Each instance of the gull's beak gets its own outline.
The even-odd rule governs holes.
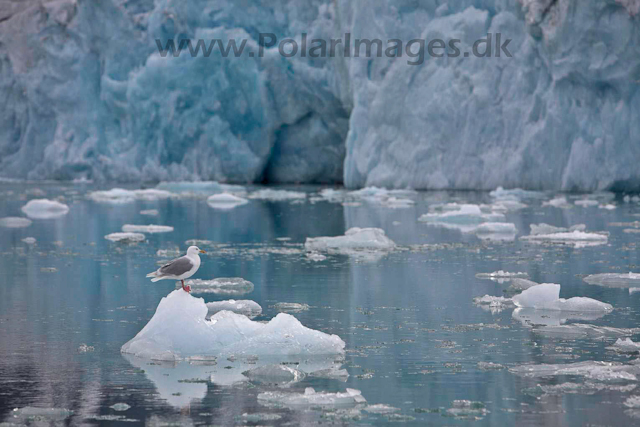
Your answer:
[[[200,250],[199,252],[204,254],[205,253],[207,252],[204,250]]]

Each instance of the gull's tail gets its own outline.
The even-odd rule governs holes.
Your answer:
[[[163,277],[158,277],[158,271],[154,271],[146,275],[147,278],[152,278],[151,282],[156,282],[163,279]]]

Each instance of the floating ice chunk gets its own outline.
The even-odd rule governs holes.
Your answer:
[[[608,232],[599,232],[597,233],[584,231],[584,225],[582,224],[573,227],[567,230],[562,228],[550,226],[546,224],[538,224],[540,225],[531,224],[531,235],[519,237],[520,239],[538,243],[543,242],[569,244],[579,247],[599,245],[608,243]]]
[[[360,228],[354,227],[346,231],[344,236],[328,237],[306,238],[305,247],[308,251],[323,251],[349,254],[355,251],[389,251],[394,249],[396,245],[393,241],[386,236],[384,230],[377,228]]]
[[[520,294],[513,297],[513,302],[519,307],[531,308],[547,310],[573,311],[578,312],[590,311],[603,312],[609,312],[614,308],[610,305],[590,298],[582,297],[575,297],[567,299],[559,298],[560,289],[560,285],[545,283],[528,288]]]
[[[216,313],[224,310],[247,316],[249,318],[253,318],[260,315],[262,312],[262,307],[257,302],[250,300],[235,300],[231,299],[231,300],[212,302],[207,303],[208,312],[207,317],[211,317]]]
[[[211,195],[207,200],[207,204],[211,207],[215,209],[225,210],[229,210],[234,208],[248,203],[248,200],[228,193],[220,193],[222,194]]]
[[[267,324],[251,321],[245,316],[227,311],[221,311],[212,316],[210,321],[205,320],[208,309],[203,299],[194,297],[181,290],[176,290],[161,300],[153,317],[143,329],[131,340],[122,346],[121,352],[144,358],[162,360],[177,360],[201,356],[247,356],[328,355],[343,354],[345,343],[338,336],[312,330],[305,327],[294,317],[288,314],[280,313]]]
[[[500,200],[513,200],[536,199],[544,198],[545,194],[541,192],[524,190],[519,188],[509,189],[505,189],[502,187],[498,187],[489,193],[491,197]]]
[[[22,243],[23,242],[29,245],[32,245],[36,243],[36,239],[33,237],[25,237],[27,238],[22,239]]]
[[[162,182],[157,185],[156,189],[178,194],[181,196],[197,196],[199,195],[206,196],[223,191],[221,185],[215,181],[208,181],[194,182],[183,181],[179,182]]]
[[[150,234],[171,232],[174,231],[174,228],[170,226],[160,225],[138,225],[126,224],[122,226],[122,232],[133,233],[148,233]]]
[[[598,206],[599,209],[610,210],[614,210],[617,208],[616,205],[610,204],[602,204]]]
[[[83,353],[92,352],[95,350],[94,346],[90,346],[84,343],[80,345],[77,350],[79,353]]]
[[[110,408],[118,412],[125,411],[131,408],[131,406],[126,403],[124,403],[120,402],[110,406]]]
[[[640,342],[634,342],[629,338],[625,338],[624,340],[619,338],[613,345],[607,348],[607,349],[616,351],[622,353],[636,353],[640,352]]]
[[[330,188],[326,188],[319,191],[319,196],[326,200],[330,202],[342,202],[347,194],[345,190],[338,190]]]
[[[131,243],[144,241],[146,239],[145,235],[140,233],[126,232],[115,232],[117,233],[112,233],[105,236],[105,239],[109,240],[113,242]]]
[[[412,199],[394,197],[392,196],[380,201],[380,204],[385,207],[396,209],[401,209],[413,207],[415,203]]]
[[[510,307],[513,307],[513,303],[512,299],[498,296],[486,295],[482,297],[476,297],[473,299],[473,303],[495,314],[500,312]]]
[[[249,194],[248,198],[255,199],[273,201],[300,200],[306,198],[306,193],[302,192],[290,191],[286,190],[262,189]]]
[[[482,370],[499,370],[506,369],[504,365],[491,362],[484,362],[482,361],[477,363],[477,367]]]
[[[67,205],[54,200],[42,199],[32,199],[20,209],[30,218],[35,219],[50,219],[62,217],[69,212],[69,208]]]
[[[624,405],[630,408],[640,408],[640,396],[636,395],[634,396],[630,396],[629,399],[628,397],[624,403]]]
[[[525,278],[529,275],[525,272],[510,272],[499,270],[494,272],[488,273],[477,273],[474,277],[481,279],[487,279],[491,280],[498,279]]]
[[[517,233],[517,229],[514,223],[485,222],[477,226],[475,232],[478,237],[484,240],[503,241],[514,241]]]
[[[156,256],[164,258],[176,258],[182,255],[182,253],[180,249],[176,247],[177,248],[165,249],[160,249],[156,252]]]
[[[88,194],[88,197],[96,202],[116,204],[130,203],[136,200],[154,201],[167,199],[173,196],[173,194],[167,191],[155,189],[151,189],[129,190],[117,188],[112,188],[114,189],[103,191],[95,191]]]
[[[385,404],[375,404],[373,405],[368,405],[363,409],[367,412],[375,414],[388,414],[395,413],[400,411],[400,408],[398,408]]]
[[[32,223],[32,221],[26,218],[18,217],[5,217],[0,219],[0,227],[11,228],[22,228],[30,226]]]
[[[341,369],[337,366],[333,366],[330,368],[324,369],[313,372],[308,375],[312,377],[319,378],[333,379],[345,382],[349,376],[349,375],[346,369]]]
[[[578,206],[585,207],[598,206],[599,204],[600,203],[596,200],[590,199],[579,199],[581,200],[577,200],[573,203]]]
[[[360,391],[347,388],[346,392],[340,393],[316,392],[312,387],[307,387],[304,393],[286,392],[273,391],[260,393],[258,396],[258,402],[263,405],[268,406],[285,406],[291,408],[319,407],[342,408],[347,408],[356,406],[360,404],[366,403],[366,399],[362,396]]]
[[[243,375],[250,379],[253,382],[263,384],[269,384],[281,386],[288,385],[301,381],[306,377],[305,373],[289,366],[278,364],[258,367],[244,372]]]
[[[308,304],[293,303],[281,302],[274,305],[272,307],[281,312],[300,312],[308,310],[310,308]]]
[[[152,209],[148,210],[144,210],[140,211],[141,216],[142,215],[149,216],[157,216],[159,215],[159,211],[155,209]]]
[[[547,395],[581,394],[587,394],[591,395],[604,390],[626,393],[633,391],[637,386],[632,384],[628,385],[612,385],[592,382],[580,383],[567,382],[567,383],[548,385],[544,385],[538,384],[534,387],[523,390],[523,393],[536,396]]]
[[[446,410],[446,415],[449,416],[462,419],[478,419],[483,417],[489,413],[484,404],[480,402],[476,402],[467,400],[454,400],[452,403],[452,407]]]
[[[317,262],[326,260],[327,257],[326,256],[314,251],[310,252],[309,251],[306,255],[306,258],[312,261]]]
[[[209,293],[231,295],[240,295],[249,293],[253,291],[254,287],[253,283],[242,278],[216,278],[210,280],[196,279],[192,279],[185,281],[185,284],[190,285],[193,293]],[[181,287],[180,282],[176,282],[176,288]]]
[[[596,381],[609,382],[637,381],[637,374],[640,373],[640,367],[633,365],[628,365],[620,363],[595,361],[585,361],[581,362],[566,364],[541,364],[521,365],[509,369],[509,371],[520,376],[532,378],[545,377],[564,376],[568,375],[579,376]]]
[[[486,223],[495,223],[504,222],[506,219],[503,213],[491,210],[491,206],[483,206],[471,204],[466,204],[448,203],[450,204],[436,205],[431,207],[429,213],[421,215],[417,220],[436,226],[459,230],[464,233],[477,232],[479,224]],[[484,229],[484,232],[489,232],[491,228],[501,227],[500,226],[491,225]]]
[[[572,204],[568,202],[566,197],[562,196],[554,198],[548,201],[543,202],[542,205],[543,207],[548,206],[559,208],[568,208],[572,207]]]
[[[590,275],[583,278],[584,282],[595,285],[618,288],[628,288],[640,286],[640,274],[630,272],[625,274],[615,273],[606,273]]]

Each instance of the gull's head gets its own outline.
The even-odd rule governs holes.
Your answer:
[[[187,251],[187,255],[190,256],[196,255],[200,253],[206,253],[206,251],[200,249],[199,247],[195,246],[190,246]]]

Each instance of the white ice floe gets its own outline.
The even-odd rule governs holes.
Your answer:
[[[326,392],[316,392],[312,387],[307,387],[304,393],[290,392],[271,391],[258,394],[258,402],[263,405],[268,406],[285,406],[291,408],[323,407],[336,408],[346,408],[355,406],[366,403],[366,399],[361,394],[360,390],[351,389],[347,388],[345,392],[332,393]]]
[[[599,209],[610,210],[614,210],[617,208],[616,205],[612,204],[602,204],[598,206]]]
[[[234,208],[248,203],[248,200],[234,195],[229,193],[221,193],[210,196],[207,200],[207,204],[211,207],[215,209],[225,210],[229,210]]]
[[[5,217],[0,219],[0,227],[11,228],[22,228],[30,226],[32,223],[32,221],[26,218],[18,217]]]
[[[205,320],[209,309],[202,298],[196,298],[182,290],[176,290],[161,300],[154,315],[145,327],[132,339],[122,346],[121,352],[148,359],[165,360],[177,360],[208,356],[229,357],[249,357],[303,355],[336,355],[344,353],[345,342],[335,335],[331,335],[304,327],[296,318],[288,314],[280,313],[268,323],[255,322],[242,315],[226,311],[221,311],[212,316],[210,321]]]
[[[306,254],[306,258],[310,260],[311,261],[317,262],[326,260],[327,257],[315,251],[311,251]]]
[[[174,227],[162,225],[138,225],[126,224],[122,226],[122,232],[135,233],[148,233],[150,234],[171,232],[174,231]]]
[[[69,212],[69,208],[67,205],[54,200],[42,199],[32,199],[20,209],[30,218],[35,219],[48,219],[59,218],[65,215]]]
[[[497,187],[497,189],[490,192],[490,196],[498,200],[515,200],[517,201],[529,199],[540,199],[545,197],[545,194],[541,192],[525,190],[519,188],[509,189],[505,189],[502,187]]]
[[[151,209],[147,210],[144,210],[140,211],[141,216],[142,215],[149,216],[157,216],[159,215],[159,211],[155,209]]]
[[[525,290],[520,294],[513,297],[513,301],[518,307],[539,309],[546,310],[552,310],[582,312],[588,311],[605,312],[611,311],[614,308],[609,304],[598,301],[594,299],[583,297],[575,297],[567,299],[559,298],[561,285],[557,284],[545,283],[539,285],[533,286]]]
[[[633,395],[635,396],[631,396],[625,400],[624,405],[630,408],[640,408],[640,395]]]
[[[500,270],[494,272],[488,273],[477,273],[474,277],[481,279],[487,279],[491,280],[498,279],[525,278],[529,275],[525,272],[511,272]]]
[[[247,198],[254,199],[273,201],[299,200],[306,199],[306,193],[302,192],[285,190],[263,189],[249,194]]]
[[[520,239],[536,243],[555,243],[572,245],[576,247],[594,246],[608,243],[608,232],[588,232],[584,231],[584,223],[569,229],[555,227],[545,224],[531,224],[531,235],[519,237]]]
[[[398,408],[385,404],[376,404],[372,405],[368,405],[364,408],[363,408],[365,412],[376,414],[390,414],[398,412],[400,412],[400,408]]]
[[[622,353],[636,353],[640,352],[640,342],[635,342],[628,338],[623,339],[619,338],[614,344],[607,348],[607,349],[616,351]]]
[[[485,295],[481,297],[475,297],[473,300],[474,304],[475,304],[486,310],[490,311],[495,314],[500,312],[506,309],[515,306],[511,298],[496,296]]]
[[[308,310],[310,308],[308,304],[294,303],[280,302],[273,305],[272,307],[276,309],[277,311],[282,312],[299,312]]]
[[[262,312],[262,307],[257,302],[250,300],[234,300],[230,300],[211,302],[207,303],[208,312],[207,317],[211,317],[218,312],[223,311],[229,311],[247,316],[249,318],[253,318],[260,315]]]
[[[583,278],[584,282],[595,285],[618,288],[627,288],[640,287],[640,274],[630,272],[625,274],[617,273],[606,273],[590,275]]]
[[[119,204],[130,203],[136,200],[152,201],[168,199],[173,196],[173,193],[164,190],[152,189],[129,190],[117,188],[110,189],[112,190],[99,191],[95,191],[88,194],[89,198],[96,202],[104,203]]]
[[[489,240],[509,241],[514,240],[517,230],[514,224],[505,223],[506,218],[503,212],[506,211],[503,206],[449,203],[431,206],[428,213],[422,215],[417,219],[432,226],[458,230],[464,233],[475,233],[481,238]]]
[[[237,278],[230,278],[200,279],[191,279],[184,282],[191,287],[192,291],[197,294],[202,293],[210,293],[228,295],[241,295],[249,293],[253,291],[254,287],[253,283],[245,279],[236,277]],[[176,282],[176,287],[181,287],[180,283]]]
[[[508,369],[511,372],[524,377],[535,378],[561,376],[580,376],[594,381],[609,382],[637,381],[637,376],[640,372],[640,365],[626,364],[613,362],[593,361],[584,361],[581,362],[565,364],[541,364],[521,365]]]
[[[398,209],[409,208],[415,205],[415,201],[409,198],[418,194],[413,190],[404,190],[398,189],[392,190],[388,190],[384,188],[371,187],[367,187],[359,190],[349,191],[330,189],[324,189],[319,192],[321,198],[330,202],[341,203],[351,206],[359,205],[360,202],[366,202],[389,208]]]
[[[394,242],[386,236],[384,230],[377,228],[360,228],[354,227],[346,231],[344,236],[307,238],[305,244],[305,248],[309,251],[325,251],[331,253],[351,254],[358,251],[388,251],[393,250],[396,246]]]
[[[36,239],[33,237],[25,237],[27,238],[23,238],[22,241],[23,242],[29,245],[32,245],[36,243]]]
[[[105,236],[104,235],[105,239],[115,242],[129,243],[138,242],[144,241],[146,238],[144,234],[131,232],[115,232],[117,233],[112,233]]]
[[[560,196],[555,198],[548,201],[543,202],[542,205],[543,207],[548,206],[559,208],[569,208],[573,206],[567,199],[565,196]]]
[[[290,385],[302,380],[307,376],[304,372],[290,366],[279,364],[272,364],[258,367],[249,370],[242,373],[247,378],[254,383],[265,384],[280,386]]]

